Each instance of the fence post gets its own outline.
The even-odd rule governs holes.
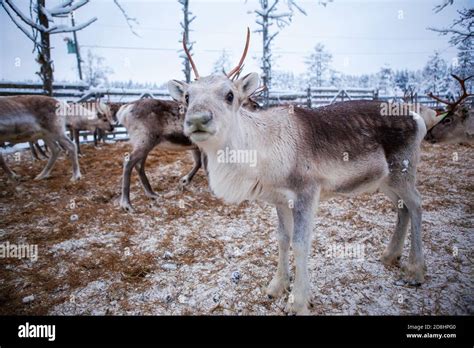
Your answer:
[[[311,89],[309,86],[307,89],[307,100],[306,105],[307,103],[307,108],[311,109],[312,108],[311,93]]]
[[[373,100],[378,100],[379,98],[379,91],[380,90],[376,89],[374,90],[373,91]]]

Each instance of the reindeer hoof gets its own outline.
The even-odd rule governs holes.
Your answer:
[[[34,179],[35,180],[42,180],[49,177],[49,174],[41,174],[37,175]]]
[[[266,293],[269,299],[279,298],[287,292],[289,292],[289,288],[290,284],[289,278],[286,279],[275,276],[271,281],[266,290]]]
[[[402,267],[403,279],[407,285],[412,286],[418,287],[419,286],[425,281],[425,271],[426,267],[424,263],[416,264],[412,264],[408,263]]]
[[[380,260],[384,265],[389,266],[400,266],[400,263],[401,255],[391,254],[389,252],[385,251],[380,258]]]
[[[124,201],[120,201],[120,206],[123,210],[127,212],[132,213],[134,212],[134,210],[130,202]]]
[[[287,304],[285,308],[285,312],[289,315],[310,315],[309,308],[311,304],[310,295],[302,293],[298,294],[293,291],[289,296]]]
[[[82,174],[76,174],[78,175],[73,175],[70,180],[71,181],[73,182],[78,181],[80,180],[82,176],[80,175]]]
[[[149,198],[153,200],[157,199],[160,196],[154,192],[145,192],[145,195]]]
[[[186,176],[182,177],[179,181],[179,185],[182,189],[185,185],[186,187],[190,182],[190,180],[188,176]]]

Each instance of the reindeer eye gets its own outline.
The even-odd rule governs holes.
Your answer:
[[[446,117],[442,120],[442,124],[448,124],[452,122],[452,119],[450,117]]]
[[[234,98],[234,95],[232,91],[230,91],[226,96],[226,100],[227,102],[232,103]]]
[[[187,105],[189,102],[189,96],[187,93],[185,96],[185,101]]]

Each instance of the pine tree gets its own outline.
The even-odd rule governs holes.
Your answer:
[[[221,54],[218,59],[214,62],[213,69],[212,73],[215,74],[223,73],[224,72],[228,72],[230,69],[230,59],[228,54],[226,50],[223,50]]]
[[[447,62],[440,56],[439,52],[435,51],[434,55],[430,57],[428,61],[423,69],[422,74],[423,82],[423,92],[427,93],[431,92],[436,95],[447,91],[450,79]]]
[[[330,64],[332,60],[332,55],[328,52],[323,44],[318,43],[314,48],[312,53],[306,58],[305,62],[307,66],[308,72],[308,82],[310,86],[315,87],[319,87],[323,86],[323,83],[327,81],[328,77],[329,70]]]

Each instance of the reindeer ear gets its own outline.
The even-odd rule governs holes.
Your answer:
[[[108,107],[104,102],[100,101],[99,100],[96,104],[97,111],[103,114],[106,114],[108,109]]]
[[[181,101],[188,86],[188,84],[184,82],[176,80],[170,80],[168,83],[168,89],[170,94],[173,99],[177,101]]]
[[[258,87],[259,87],[260,83],[259,75],[256,73],[250,73],[235,82],[237,87],[244,98],[246,98],[253,94]]]

